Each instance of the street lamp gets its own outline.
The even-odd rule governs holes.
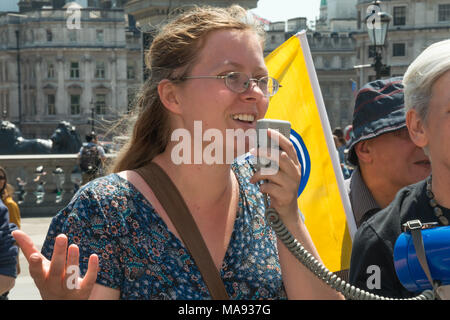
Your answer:
[[[386,38],[389,24],[392,19],[392,16],[385,12],[381,12],[380,1],[376,0],[368,7],[367,14],[365,21],[368,29],[369,38],[375,50],[374,55],[374,62],[372,65],[376,73],[376,79],[379,79],[383,76],[390,76],[390,67],[382,63],[382,54],[381,54]]]

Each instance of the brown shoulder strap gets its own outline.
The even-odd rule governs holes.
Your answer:
[[[228,300],[229,298],[219,273],[213,261],[208,249],[190,212],[184,200],[176,187],[164,171],[156,164],[152,162],[143,167],[134,170],[142,177],[151,189],[165,210],[180,236],[183,242],[193,258],[213,299],[216,300]]]

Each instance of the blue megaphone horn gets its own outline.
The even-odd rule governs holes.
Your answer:
[[[425,290],[432,290],[435,285],[441,286],[450,284],[450,226],[440,227],[435,227],[436,223],[431,223],[423,224],[418,220],[413,220],[404,225],[406,227],[404,232],[397,238],[394,248],[394,264],[398,279],[406,289],[412,292],[421,292]],[[420,243],[420,235],[422,243]]]

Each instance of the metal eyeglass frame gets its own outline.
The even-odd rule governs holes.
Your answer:
[[[181,81],[191,79],[223,79],[225,84],[228,89],[234,92],[238,93],[242,93],[248,90],[250,85],[251,81],[255,81],[260,89],[262,90],[259,84],[261,83],[260,81],[264,79],[272,79],[273,85],[274,83],[273,89],[274,89],[272,94],[268,93],[267,94],[268,97],[275,95],[282,86],[278,81],[278,80],[272,77],[268,76],[262,77],[258,79],[248,77],[246,73],[240,72],[231,72],[225,75],[213,76],[185,76],[179,79]],[[244,85],[240,91],[234,89],[228,84],[227,80],[232,74],[237,74],[244,75],[248,80],[243,83]]]

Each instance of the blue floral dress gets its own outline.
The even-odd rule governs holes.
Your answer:
[[[100,269],[96,283],[120,290],[120,299],[212,299],[199,271],[190,254],[178,238],[174,236],[152,206],[138,190],[130,183],[115,173],[92,181],[80,189],[68,205],[53,218],[42,249],[43,255],[50,259],[53,251],[55,237],[62,233],[66,234],[70,243],[76,243],[80,249],[80,269],[82,274],[86,273],[89,256],[95,252],[99,257]],[[252,166],[249,161],[243,160],[239,163],[233,163],[232,168],[239,182],[240,195],[238,211],[229,245],[220,272],[227,291],[231,299],[285,299],[286,295],[282,280],[275,235],[272,229],[265,223],[263,198],[258,187],[249,182],[252,172]]]

